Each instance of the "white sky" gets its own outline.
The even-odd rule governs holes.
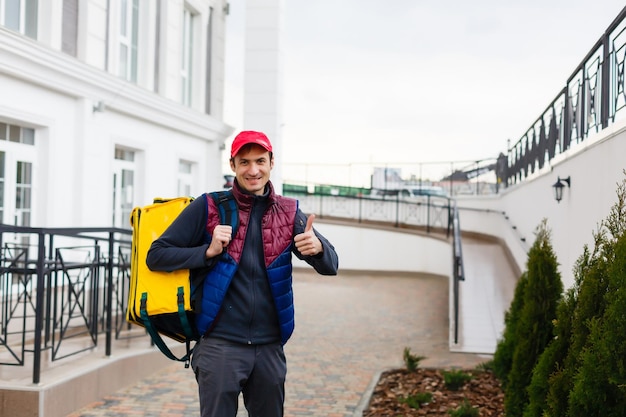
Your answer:
[[[394,164],[436,161],[465,161],[492,158],[507,150],[507,138],[514,144],[556,96],[576,67],[626,4],[621,0],[416,0],[284,0],[284,100],[283,155],[276,156],[287,163],[349,163]],[[225,120],[239,130],[250,128],[242,125],[243,47],[244,0],[230,2],[230,14],[227,18]]]

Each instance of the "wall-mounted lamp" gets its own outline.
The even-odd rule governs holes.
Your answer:
[[[562,179],[559,177],[557,178],[557,182],[554,184],[552,186],[554,190],[554,196],[558,204],[562,200],[563,194],[563,189],[565,186],[564,182],[565,184],[566,182],[568,189],[571,185],[571,179],[569,175],[567,178]]]
[[[93,112],[104,112],[105,108],[105,105],[103,101],[99,101],[93,104]]]

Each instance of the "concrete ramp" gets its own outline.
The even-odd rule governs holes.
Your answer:
[[[504,314],[509,308],[514,292],[517,281],[519,277],[502,246],[496,242],[463,236],[462,245],[465,280],[459,283],[459,331],[458,343],[454,345],[454,338],[451,336],[451,350],[456,352],[493,354],[504,329]]]

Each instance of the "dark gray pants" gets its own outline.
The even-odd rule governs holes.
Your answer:
[[[239,393],[243,393],[244,403],[250,417],[283,417],[284,389],[286,373],[286,360],[281,343],[261,345],[245,345],[214,338],[204,338],[195,346],[192,358],[192,366],[198,383],[201,417],[236,417]]]

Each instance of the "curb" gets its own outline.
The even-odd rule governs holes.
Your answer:
[[[385,372],[387,369],[376,372],[372,378],[369,384],[358,403],[353,414],[353,417],[362,417],[364,411],[368,406],[372,396],[374,390],[378,383],[383,372]]]

